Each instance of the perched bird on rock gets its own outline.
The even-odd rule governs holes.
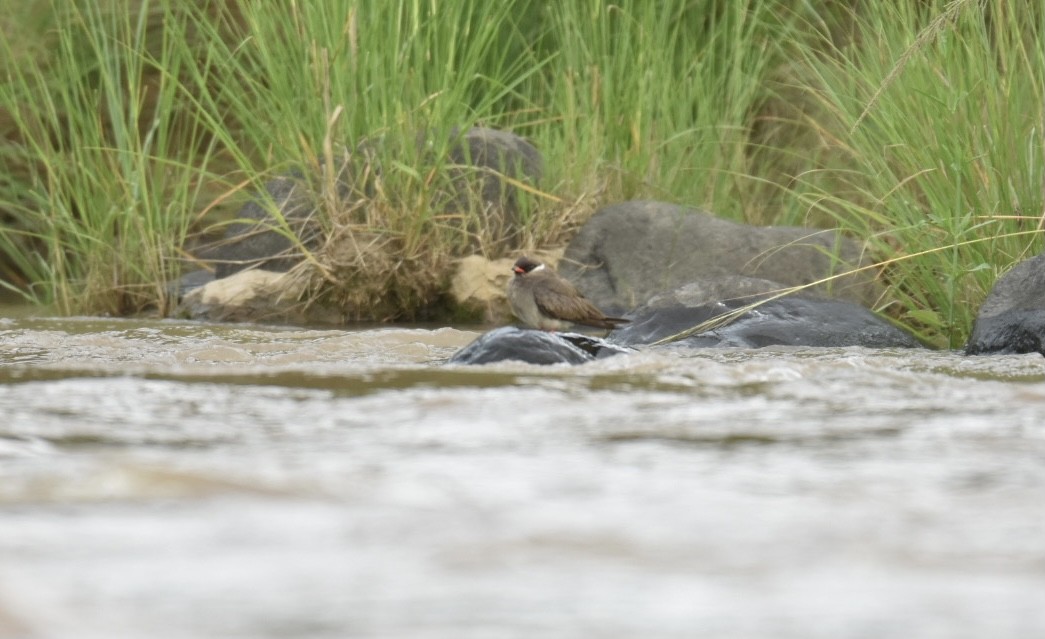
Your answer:
[[[528,325],[545,331],[565,330],[573,324],[577,324],[606,329],[612,329],[630,320],[605,316],[568,281],[540,262],[524,256],[518,259],[513,267],[514,276],[508,286],[507,296],[514,315]]]

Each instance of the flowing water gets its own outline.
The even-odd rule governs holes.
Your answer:
[[[638,637],[729,638],[1044,637],[1045,633],[1045,359],[1038,355],[967,358],[953,352],[787,349],[639,353],[572,367],[523,365],[447,366],[445,360],[478,333],[448,328],[331,330],[96,319],[23,319],[0,319],[0,637],[75,638],[337,637],[426,638]]]

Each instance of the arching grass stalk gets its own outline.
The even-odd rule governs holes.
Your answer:
[[[656,341],[651,346],[665,345],[729,325],[746,314],[769,302],[857,273],[868,271],[875,271],[896,265],[908,260],[918,259],[930,254],[947,252],[959,247],[973,244],[986,240],[978,239],[959,242],[952,246],[944,246],[933,248],[849,270],[802,285],[784,288],[758,295],[767,295],[767,297],[706,320],[689,328]],[[1010,235],[1030,236],[1039,234],[1038,230],[1015,233]],[[932,340],[932,335],[921,334],[916,336],[921,340],[928,343]]]

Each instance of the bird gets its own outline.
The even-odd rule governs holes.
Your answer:
[[[516,261],[512,269],[514,274],[508,286],[507,297],[514,315],[527,325],[546,331],[564,330],[575,324],[607,329],[612,329],[630,320],[621,318],[607,317],[578,291],[573,284],[542,263],[524,256]]]

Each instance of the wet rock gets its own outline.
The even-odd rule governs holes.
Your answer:
[[[326,238],[319,215],[321,203],[332,201],[334,206],[349,212],[356,210],[372,188],[369,181],[377,170],[375,146],[377,142],[341,156],[332,175],[307,175],[299,171],[270,181],[265,187],[272,205],[263,200],[248,202],[236,216],[244,222],[232,223],[220,242],[203,250],[201,256],[214,263],[216,278],[222,278],[245,269],[256,268],[285,272],[301,261],[302,249],[316,250]],[[487,249],[515,248],[521,231],[519,189],[504,178],[537,184],[542,173],[542,158],[538,150],[523,138],[507,132],[484,128],[473,128],[461,134],[453,130],[447,158],[441,162],[433,157],[432,162],[446,171],[446,191],[433,196],[433,206],[446,213],[471,212],[467,215],[452,216],[467,234],[477,238],[480,233],[490,239]],[[419,136],[418,144],[422,151],[433,146],[432,133]]]
[[[730,347],[757,348],[772,345],[785,345],[823,347],[915,348],[922,346],[914,337],[859,305],[852,302],[802,294],[793,294],[765,302],[725,325],[681,340],[672,344],[693,347]],[[728,276],[696,281],[655,297],[630,315],[631,323],[612,332],[607,339],[614,343],[630,346],[646,345],[685,331],[706,321],[759,301],[765,300],[783,288],[778,282],[738,276]]]
[[[510,360],[536,364],[578,364],[622,353],[628,350],[595,337],[572,333],[557,333],[508,326],[495,329],[484,334],[452,356],[448,363],[471,364],[483,364]]]
[[[625,313],[656,295],[697,279],[729,275],[740,275],[770,279],[788,286],[803,285],[868,263],[860,243],[841,236],[836,231],[791,227],[754,227],[717,218],[702,211],[656,201],[631,201],[604,207],[586,223],[568,246],[559,272],[573,282],[582,293],[609,315]],[[817,287],[820,292],[868,306],[876,300],[881,290],[870,271],[848,275]]]
[[[965,352],[970,355],[989,354],[1045,353],[1045,252],[1015,266],[997,281],[979,311],[970,338],[967,342]]]

